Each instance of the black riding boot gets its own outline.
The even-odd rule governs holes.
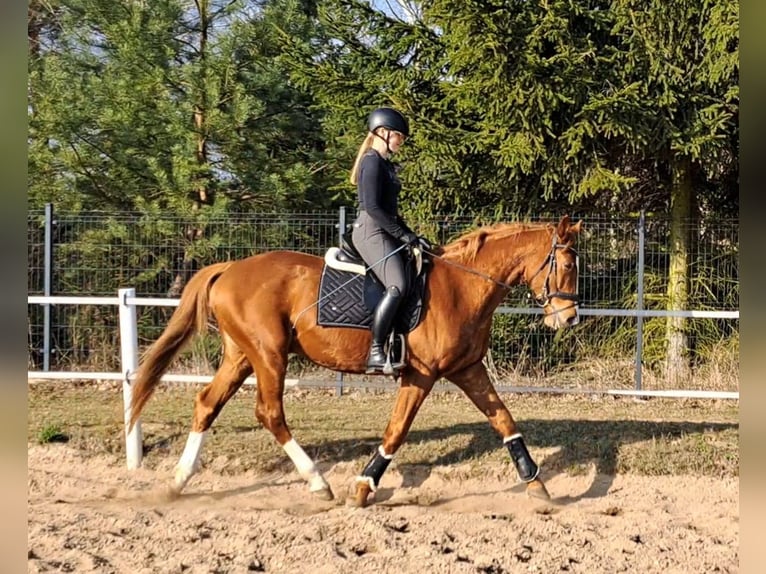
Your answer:
[[[390,330],[401,300],[401,295],[397,287],[389,287],[385,292],[382,298],[377,305],[373,315],[373,321],[371,329],[372,333],[372,342],[368,357],[366,374],[370,374],[383,371],[387,358],[384,345]]]

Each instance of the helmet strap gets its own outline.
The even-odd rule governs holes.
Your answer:
[[[374,136],[381,139],[385,141],[386,145],[387,154],[390,156],[393,153],[390,147],[390,139],[391,131],[386,128],[387,130],[387,136],[384,138],[379,134],[375,131],[372,132]]]

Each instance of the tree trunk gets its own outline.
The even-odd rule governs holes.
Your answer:
[[[197,176],[195,199],[196,208],[207,203],[211,202],[212,198],[208,192],[209,180],[208,168],[209,166],[207,132],[209,97],[207,92],[208,82],[208,55],[207,51],[209,30],[211,24],[210,19],[208,0],[196,0],[200,22],[200,32],[198,50],[200,61],[200,74],[195,97],[196,101],[194,107],[194,127],[196,139],[195,159],[199,169]]]
[[[194,107],[193,120],[196,143],[194,153],[198,168],[193,195],[193,211],[197,212],[203,205],[212,203],[213,198],[209,190],[209,175],[204,168],[209,165],[207,135],[207,119],[206,115],[208,107],[207,80],[207,50],[209,30],[211,26],[208,0],[195,0],[200,22],[198,52],[200,60],[200,75],[197,81],[197,89],[193,91],[196,101]],[[192,223],[185,227],[184,234],[186,245],[180,267],[168,292],[168,297],[176,298],[180,296],[185,285],[199,267],[199,262],[191,255],[193,244],[204,236],[204,230],[202,224]]]
[[[191,254],[191,248],[194,242],[203,236],[204,230],[197,224],[192,223],[185,226],[184,233],[186,246],[183,251],[183,257],[181,258],[180,265],[172,283],[167,293],[168,298],[179,298],[186,284],[191,277],[197,270],[199,266],[197,261]]]
[[[671,160],[672,183],[671,188],[671,207],[668,284],[668,310],[686,310],[688,305],[689,285],[688,269],[690,248],[690,226],[692,199],[692,182],[691,161],[688,156],[673,156]],[[681,317],[668,317],[666,324],[666,338],[667,348],[665,373],[667,382],[676,385],[687,380],[690,375],[690,369],[688,361],[688,345],[686,329],[686,319]]]

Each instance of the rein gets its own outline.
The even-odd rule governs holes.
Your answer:
[[[535,277],[548,267],[541,295],[531,293],[536,304],[541,307],[548,305],[552,299],[557,298],[574,302],[572,306],[578,306],[580,299],[578,292],[573,293],[558,291],[549,292],[549,284],[552,274],[556,278],[557,266],[555,254],[558,249],[570,249],[575,253],[577,270],[579,274],[579,256],[574,248],[563,243],[559,243],[557,234],[553,232],[552,237],[551,249],[538,269],[529,280],[523,282],[528,286]],[[509,283],[498,280],[485,273],[465,265],[444,258],[428,249],[422,242],[418,248],[424,253],[441,260],[445,263],[482,278],[508,290],[515,287]],[[298,313],[292,325],[294,331],[298,321],[304,313],[355,279],[353,277],[323,297],[309,305]],[[407,247],[407,245],[401,245],[391,253],[385,256],[370,266],[366,267],[366,271],[373,269],[385,260]]]
[[[575,305],[579,304],[580,298],[579,294],[559,291],[549,292],[549,285],[551,274],[556,278],[557,266],[555,254],[557,249],[570,249],[575,253],[577,270],[579,274],[579,256],[574,248],[563,243],[559,243],[557,234],[553,232],[551,249],[539,268],[525,284],[529,285],[533,279],[547,267],[548,271],[544,283],[542,293],[538,295],[533,293],[535,303],[540,307],[544,307],[550,303],[551,299],[557,298],[570,301]],[[444,258],[426,249],[422,250],[435,258],[441,259],[445,263],[494,283],[503,288],[510,290],[514,285],[496,279],[485,273],[464,265]]]
[[[423,252],[433,257],[441,260],[446,264],[450,265],[494,283],[506,289],[512,289],[513,285],[498,280],[485,273],[459,263],[446,259],[439,255],[438,255],[427,249],[423,249]]]

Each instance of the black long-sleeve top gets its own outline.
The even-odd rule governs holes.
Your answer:
[[[371,149],[363,157],[360,163],[357,188],[360,209],[365,211],[380,227],[397,239],[409,230],[402,220],[398,217],[398,196],[401,189],[401,183],[391,162],[379,155],[376,151]]]

